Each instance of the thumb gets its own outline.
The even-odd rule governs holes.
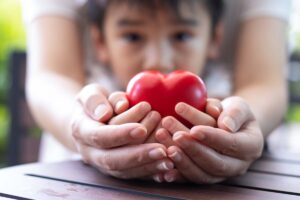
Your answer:
[[[221,129],[226,130],[231,132],[235,132],[239,130],[243,125],[251,120],[254,120],[254,117],[248,105],[245,100],[239,97],[229,97],[222,101],[223,112],[221,114],[218,120],[218,125]]]
[[[77,97],[78,102],[83,106],[85,113],[91,117],[93,119],[101,122],[105,122],[109,120],[112,117],[113,113],[113,109],[109,102],[107,98],[108,92],[98,84],[91,84],[86,86],[80,91],[80,92]]]

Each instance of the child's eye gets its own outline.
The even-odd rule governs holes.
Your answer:
[[[179,42],[184,42],[190,39],[191,39],[192,35],[190,33],[184,32],[179,32],[173,35],[173,40]]]
[[[128,34],[124,34],[123,37],[126,41],[131,42],[138,42],[142,40],[142,36],[140,34],[134,33],[126,33]]]

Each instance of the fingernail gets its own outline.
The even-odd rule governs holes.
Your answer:
[[[147,130],[145,128],[141,127],[138,127],[134,129],[130,132],[131,137],[135,139],[137,139],[145,137],[147,133]]]
[[[154,149],[149,152],[149,157],[153,159],[159,159],[163,158],[167,156],[165,151],[161,148],[156,148],[158,149]]]
[[[220,113],[221,112],[220,108],[216,106],[212,106],[212,107],[216,112]]]
[[[107,112],[107,106],[105,104],[101,104],[97,106],[94,112],[94,117],[98,120],[102,118]]]
[[[159,129],[156,134],[156,139],[161,142],[162,142],[168,139],[168,134],[163,130],[165,129]]]
[[[153,178],[156,182],[161,183],[163,182],[163,180],[160,175],[154,175]]]
[[[174,123],[172,118],[168,118],[170,117],[166,118],[163,120],[163,124],[162,124],[164,128],[168,129],[171,128],[172,124]]]
[[[175,108],[175,109],[178,114],[180,114],[184,113],[185,109],[185,105],[183,104],[178,104]]]
[[[157,166],[157,169],[160,170],[164,171],[168,170],[173,169],[174,166],[173,163],[169,162],[161,162],[163,163],[159,163]]]
[[[177,152],[175,150],[175,152],[169,155],[169,156],[172,160],[176,162],[180,162],[182,158],[181,159],[181,155]]]
[[[173,137],[173,140],[178,142],[179,144],[182,148],[186,148],[190,145],[186,138],[185,139],[182,133],[175,133]]]
[[[119,101],[118,101],[115,107],[116,110],[118,110],[126,104],[127,103],[123,100]]]
[[[173,182],[175,179],[173,175],[169,174],[165,174],[164,179],[168,182]]]
[[[224,125],[231,131],[234,132],[236,131],[236,125],[234,120],[230,117],[226,116],[223,120]]]
[[[196,128],[192,128],[190,132],[191,136],[198,140],[199,141],[201,141],[205,139],[205,133],[204,135],[203,130],[199,130],[199,129],[197,126]]]
[[[183,136],[184,135],[180,132],[176,132],[173,136],[173,139],[176,140]]]

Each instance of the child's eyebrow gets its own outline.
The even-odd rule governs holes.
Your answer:
[[[177,25],[192,26],[198,26],[199,23],[198,20],[193,19],[189,19],[179,18],[175,20],[174,19],[173,24]]]
[[[118,26],[124,27],[122,26],[139,26],[144,24],[144,22],[139,20],[127,19],[121,19],[117,22]]]

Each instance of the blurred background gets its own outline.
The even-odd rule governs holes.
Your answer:
[[[41,131],[34,123],[30,116],[25,102],[23,89],[26,58],[25,59],[26,45],[26,36],[21,16],[21,11],[20,0],[0,0],[0,168],[11,165],[36,161],[38,153],[39,140]],[[288,151],[292,153],[300,154],[300,0],[293,0],[292,13],[291,11],[289,30],[289,49],[290,53],[289,72],[287,79],[289,83],[290,97],[290,106],[283,123],[269,138],[270,146],[275,145],[279,151]]]

